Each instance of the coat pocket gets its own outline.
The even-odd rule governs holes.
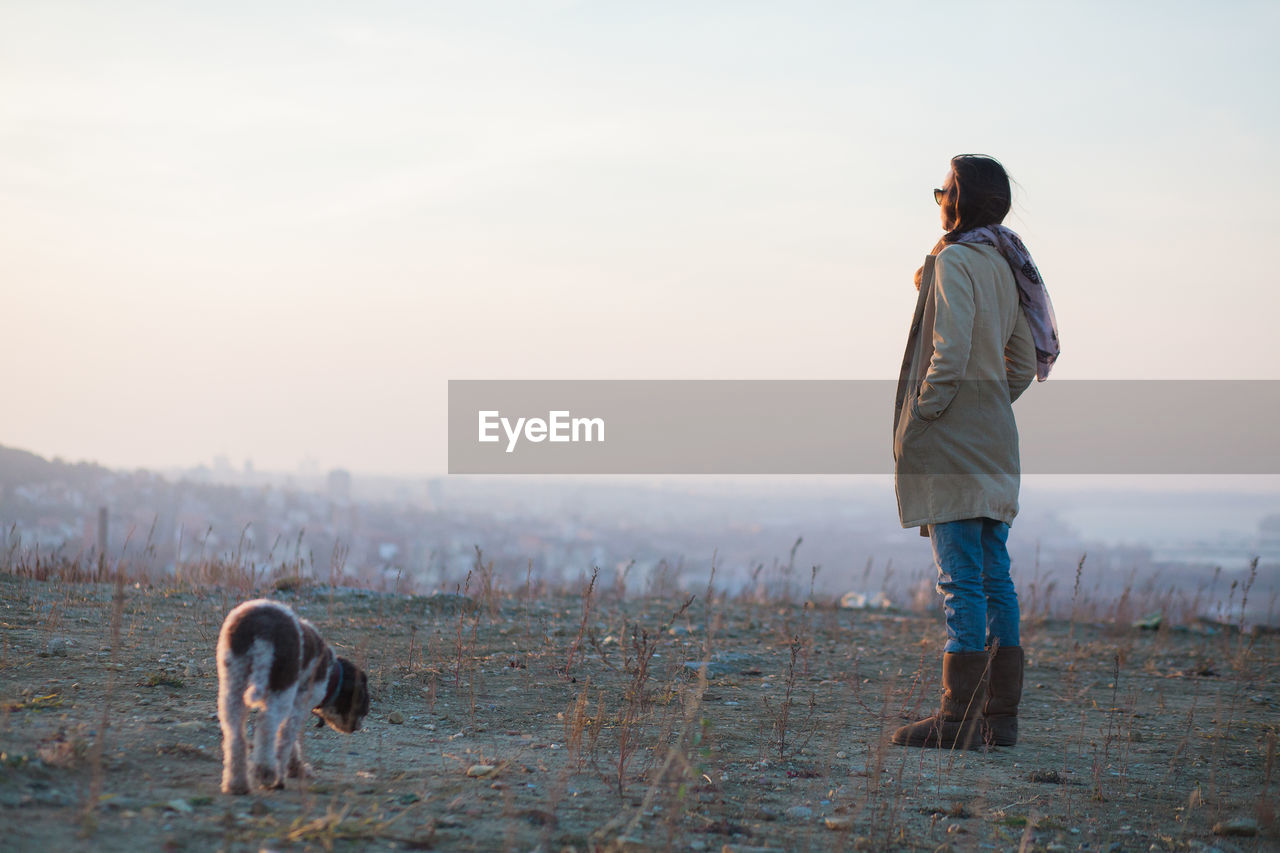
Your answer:
[[[918,440],[932,427],[934,421],[923,419],[916,414],[916,402],[913,398],[908,405],[904,407],[894,438],[894,456],[895,462],[901,462],[917,445]]]

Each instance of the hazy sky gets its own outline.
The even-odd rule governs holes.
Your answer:
[[[303,457],[360,471],[413,474],[445,470],[446,380],[453,378],[894,378],[915,298],[910,276],[940,233],[932,194],[954,153],[981,151],[1001,158],[1020,185],[1009,224],[1024,236],[1050,286],[1063,336],[1055,378],[1280,378],[1273,356],[1280,299],[1272,249],[1280,127],[1280,4],[1268,3],[869,3],[84,3],[37,1],[0,7],[0,318],[0,444],[119,466],[190,465],[221,453],[264,469],[293,469]]]

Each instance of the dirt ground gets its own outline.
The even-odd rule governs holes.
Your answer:
[[[316,774],[307,783],[241,797],[221,795],[214,648],[222,617],[249,592],[41,582],[0,573],[0,821],[0,848],[20,850],[763,850],[1280,850],[1274,758],[1280,717],[1278,638],[1195,625],[1146,631],[1077,619],[1023,623],[1027,669],[1019,745],[983,753],[892,747],[889,732],[936,703],[942,630],[938,616],[717,599],[622,598],[612,592],[555,596],[535,590],[418,596],[306,586],[272,594],[315,622],[333,645],[367,669],[374,703],[364,728],[351,736],[309,728],[305,747]]]

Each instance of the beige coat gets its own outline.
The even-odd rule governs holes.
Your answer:
[[[1035,378],[1035,348],[1008,263],[996,248],[979,244],[951,244],[926,261],[895,400],[894,439],[895,483],[902,526],[911,527],[985,516],[1010,524],[1017,513],[1020,474],[1018,435],[1011,404]]]

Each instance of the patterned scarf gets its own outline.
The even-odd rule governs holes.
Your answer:
[[[1002,225],[991,225],[967,230],[949,240],[944,236],[929,253],[935,255],[951,243],[977,243],[992,246],[1000,252],[1009,264],[1017,285],[1020,305],[1028,320],[1037,354],[1037,381],[1045,381],[1060,352],[1057,323],[1049,294],[1034,262],[1019,236],[1012,230]],[[915,273],[915,285],[919,290],[923,267]]]

